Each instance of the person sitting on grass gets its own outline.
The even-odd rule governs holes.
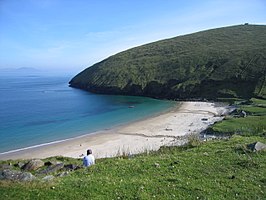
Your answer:
[[[86,155],[83,159],[83,166],[88,167],[95,164],[95,159],[93,155],[92,156],[92,151],[93,150],[89,149],[87,151],[87,157]]]

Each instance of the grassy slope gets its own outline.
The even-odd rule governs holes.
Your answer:
[[[97,164],[90,168],[73,172],[68,176],[58,179],[53,182],[46,184],[39,182],[28,183],[24,184],[16,183],[0,182],[0,190],[1,196],[5,199],[110,199],[220,199],[265,199],[266,195],[266,156],[265,152],[257,153],[250,152],[245,149],[245,145],[258,140],[262,142],[266,143],[266,139],[261,137],[249,137],[235,136],[229,140],[208,142],[193,148],[164,148],[157,152],[146,155],[139,155],[129,159],[117,158],[105,159],[97,160]]]
[[[266,70],[265,66],[266,62],[266,26],[250,25],[241,25],[210,30],[173,38],[152,43],[138,47],[119,53],[100,62],[85,70],[72,79],[70,83],[73,86],[101,93],[140,95],[169,98],[207,98],[214,99],[220,97],[234,97],[249,98],[252,96],[266,97],[266,82],[265,78]]]
[[[215,124],[211,129],[212,132],[233,134],[235,133],[243,135],[252,135],[256,134],[257,135],[266,136],[266,100],[252,98],[249,103],[239,105],[238,108],[239,111],[244,111],[247,113],[247,117],[243,118],[244,117],[229,117],[224,120],[221,122]]]
[[[265,110],[266,100],[256,99],[251,99],[250,105],[241,104],[241,109],[245,109],[252,111],[248,117],[244,118],[231,118],[213,126],[225,127],[232,132],[237,127],[243,124],[251,130],[248,135],[243,132],[245,136],[236,135],[228,140],[220,140],[201,143],[197,140],[193,141],[186,147],[180,147],[162,148],[157,152],[139,155],[133,157],[111,158],[97,160],[97,164],[91,168],[78,170],[65,177],[57,178],[53,182],[47,183],[35,181],[31,183],[21,183],[0,181],[0,195],[5,199],[114,199],[220,199],[266,199],[266,152],[255,153],[246,149],[246,145],[258,141],[266,143],[266,137],[257,129],[253,130],[249,127],[256,127],[260,117],[265,117]],[[63,163],[81,164],[81,160],[76,159],[59,157],[60,158],[47,158],[65,162]],[[5,163],[15,163],[18,161],[2,161]],[[261,122],[265,125],[265,120]]]

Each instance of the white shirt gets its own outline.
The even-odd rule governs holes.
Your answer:
[[[86,168],[87,167],[91,165],[95,164],[95,159],[93,155],[91,154],[88,155],[83,158],[83,164]]]

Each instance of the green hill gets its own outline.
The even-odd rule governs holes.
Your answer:
[[[191,99],[195,98],[200,99],[235,98],[266,97],[266,25],[239,25],[234,26],[209,30],[159,41],[127,50],[112,56],[86,69],[74,77],[70,82],[70,86],[79,88],[98,93],[147,96],[159,98],[180,99]]]

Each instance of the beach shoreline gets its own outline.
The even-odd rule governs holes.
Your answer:
[[[201,132],[217,121],[222,120],[224,115],[228,112],[227,106],[216,106],[215,103],[205,102],[182,102],[167,112],[163,112],[157,115],[106,130],[104,130],[64,140],[34,146],[2,153],[0,153],[0,160],[19,159],[28,159],[39,158],[41,159],[54,156],[61,156],[77,158],[82,158],[88,148],[92,149],[96,158],[112,157],[124,154],[135,154],[144,152],[157,150],[162,146],[181,145],[185,143],[184,137],[190,134],[196,134]]]

